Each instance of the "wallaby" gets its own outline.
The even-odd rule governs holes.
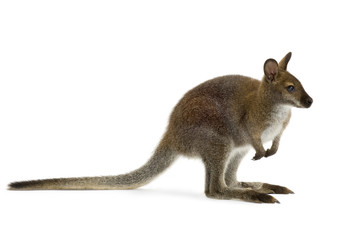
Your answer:
[[[238,182],[236,175],[239,164],[247,152],[253,147],[256,153],[252,160],[256,160],[273,155],[277,152],[281,136],[289,121],[291,114],[291,107],[308,108],[312,105],[313,100],[305,91],[300,81],[287,71],[287,66],[291,56],[291,51],[278,63],[273,59],[266,60],[263,69],[265,74],[261,81],[239,75],[231,75],[219,77],[205,82],[187,92],[175,107],[170,117],[168,127],[153,155],[148,162],[138,169],[128,173],[114,176],[51,179],[15,182],[9,185],[9,190],[64,190],[71,189],[75,190],[94,189],[135,189],[148,183],[170,166],[179,155],[201,158],[205,166],[206,175],[205,180],[205,193],[207,197],[219,199],[236,199],[260,203],[280,203],[271,194],[288,194],[293,192],[286,187],[258,182]],[[263,144],[268,141],[273,141],[270,149],[265,150]]]

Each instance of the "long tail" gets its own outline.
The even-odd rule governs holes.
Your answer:
[[[72,178],[62,178],[14,182],[9,184],[9,190],[104,190],[127,189],[134,189],[142,186],[148,183],[170,166],[175,161],[177,154],[167,147],[161,147],[161,144],[156,150],[150,160],[138,169],[126,174],[111,176],[90,177]]]

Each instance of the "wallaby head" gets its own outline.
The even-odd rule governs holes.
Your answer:
[[[270,92],[266,93],[271,95],[273,100],[281,104],[285,104],[296,107],[301,108],[308,108],[312,105],[313,101],[311,97],[307,94],[299,80],[297,78],[287,71],[287,66],[289,61],[291,57],[291,51],[278,63],[273,59],[268,59],[264,64],[264,71],[265,75],[263,79],[263,84]]]

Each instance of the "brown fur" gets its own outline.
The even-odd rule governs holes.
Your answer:
[[[13,190],[74,189],[131,189],[139,187],[149,182],[171,165],[178,155],[183,155],[193,157],[200,157],[204,162],[206,173],[205,193],[208,197],[220,199],[237,199],[254,202],[274,203],[278,201],[268,193],[294,193],[285,187],[263,183],[257,183],[237,182],[236,177],[237,169],[242,159],[251,146],[257,151],[252,160],[257,160],[275,154],[279,146],[281,136],[291,117],[290,107],[300,107],[307,108],[311,106],[312,100],[297,79],[287,71],[287,65],[291,57],[291,52],[278,63],[272,59],[268,59],[264,65],[264,78],[260,81],[239,75],[223,76],[205,82],[186,93],[175,107],[170,117],[168,128],[163,138],[151,159],[142,167],[129,173],[115,176],[98,177],[49,179],[11,183],[9,187]],[[273,141],[270,149],[265,150],[262,144],[267,141]]]

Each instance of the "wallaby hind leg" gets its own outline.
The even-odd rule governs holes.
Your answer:
[[[216,173],[216,169],[207,168],[206,172],[207,176],[207,184],[206,182],[207,189],[205,190],[206,196],[210,198],[221,199],[236,199],[250,202],[261,203],[280,203],[277,199],[268,194],[259,192],[251,189],[243,188],[231,188],[226,186],[224,180],[221,176],[221,174]]]
[[[245,189],[251,189],[261,193],[272,194],[289,194],[294,192],[287,188],[282,186],[265,183],[259,182],[241,182],[237,181],[237,171],[240,163],[243,157],[245,156],[246,152],[239,152],[239,153],[233,156],[226,167],[225,176],[225,180],[226,184],[228,187]]]
[[[237,180],[237,171],[240,163],[242,159],[246,154],[246,152],[240,152],[234,155],[233,155],[231,159],[229,159],[229,161],[226,167],[225,175],[225,179],[227,186],[232,187],[240,187],[239,184],[239,182]]]
[[[236,188],[228,187],[225,182],[225,173],[226,155],[225,158],[215,159],[204,159],[206,170],[206,177],[205,192],[206,196],[210,198],[223,199],[235,199],[259,203],[279,203],[279,201],[273,197],[265,193],[258,192],[254,190],[250,189],[240,188]]]

